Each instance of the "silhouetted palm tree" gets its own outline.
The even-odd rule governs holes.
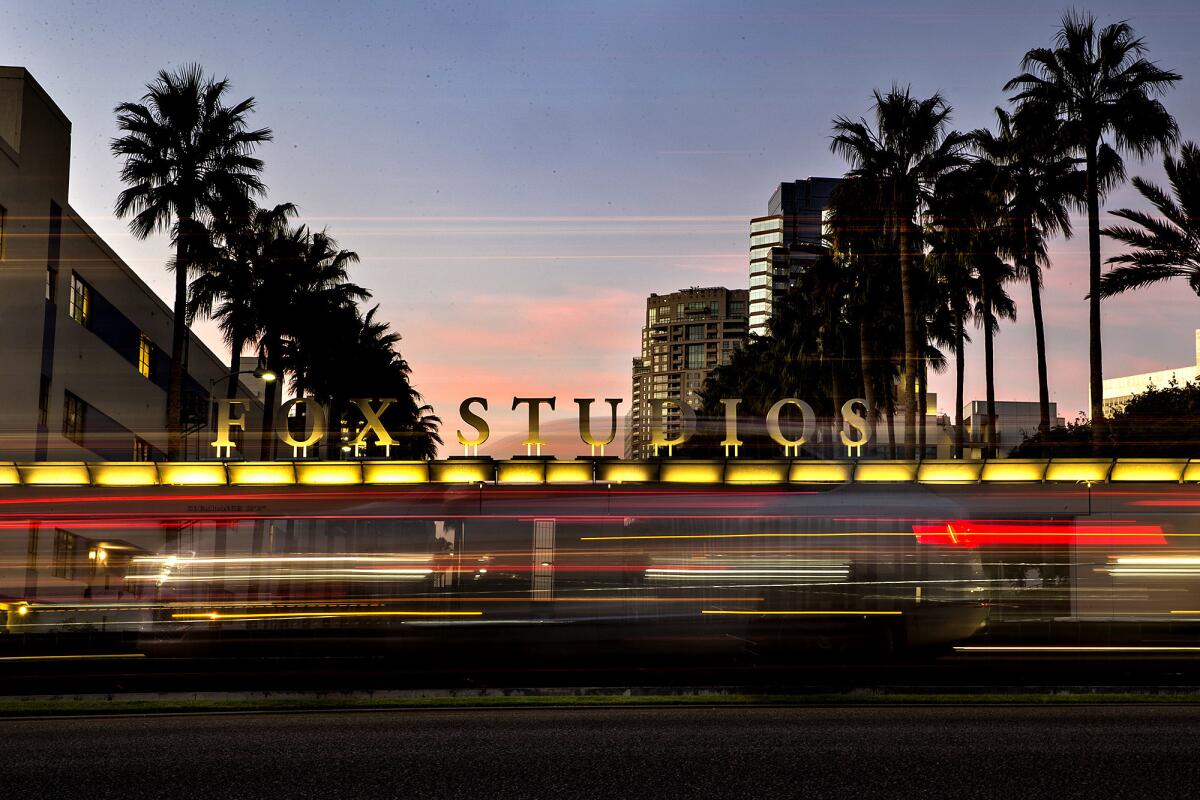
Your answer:
[[[941,181],[930,208],[928,240],[931,248],[927,263],[932,279],[941,285],[953,333],[950,345],[955,354],[955,433],[953,454],[955,458],[963,458],[965,429],[963,418],[965,374],[965,343],[971,339],[966,329],[974,319],[974,300],[979,294],[979,283],[971,253],[972,243],[964,242],[966,230],[959,217],[960,208],[958,195],[945,184],[958,178],[952,173]]]
[[[877,423],[882,413],[894,407],[894,389],[898,362],[895,341],[900,338],[903,324],[900,303],[895,291],[896,260],[884,221],[886,214],[875,183],[858,178],[848,178],[837,186],[831,197],[827,220],[829,233],[827,238],[833,257],[847,276],[851,288],[846,310],[849,324],[857,328],[859,371],[867,407],[870,438],[878,450]]]
[[[1049,238],[1060,233],[1069,238],[1072,232],[1067,205],[1083,203],[1083,172],[1078,169],[1078,159],[1071,155],[1071,146],[1062,136],[1062,122],[1046,109],[1027,104],[1015,114],[996,107],[997,132],[981,129],[972,132],[972,144],[981,157],[991,162],[996,183],[993,189],[1004,202],[1006,235],[1003,249],[1014,258],[1018,277],[1029,282],[1035,333],[1039,394],[1039,430],[1048,430],[1051,424],[1045,330],[1041,296],[1043,284],[1042,269],[1050,267],[1046,244]]]
[[[1133,180],[1134,187],[1163,215],[1158,218],[1142,211],[1122,209],[1110,213],[1139,227],[1117,226],[1106,228],[1102,233],[1135,249],[1108,259],[1108,263],[1117,265],[1101,278],[1100,296],[1108,297],[1174,278],[1185,278],[1195,294],[1200,295],[1200,150],[1195,143],[1187,142],[1182,145],[1178,159],[1167,154],[1163,163],[1170,185],[1170,192],[1137,176]]]
[[[975,306],[975,318],[984,335],[987,420],[985,424],[986,457],[995,457],[997,444],[996,423],[994,359],[994,338],[998,332],[1000,319],[1016,320],[1015,305],[1005,289],[1006,284],[1015,279],[1015,269],[994,252],[980,254],[977,262],[979,293]]]
[[[995,420],[994,341],[1000,319],[1015,319],[1015,307],[1004,286],[1015,278],[1015,269],[1001,257],[1006,230],[1005,209],[1002,199],[994,190],[997,184],[997,167],[988,161],[977,161],[968,167],[946,175],[939,183],[937,196],[930,219],[935,245],[933,260],[941,266],[958,292],[965,292],[974,305],[969,314],[984,333],[986,397],[987,410],[984,435],[986,452],[993,456],[996,443]]]
[[[845,157],[852,167],[848,175],[875,183],[888,211],[887,225],[894,233],[898,248],[904,336],[903,401],[905,416],[905,440],[909,449],[916,441],[916,415],[918,405],[915,388],[920,372],[921,345],[918,336],[918,300],[915,289],[918,252],[911,240],[914,221],[924,205],[938,176],[963,163],[964,135],[947,129],[951,110],[939,93],[921,101],[912,97],[909,88],[894,87],[887,95],[875,92],[874,125],[863,119],[835,118],[831,150]]]
[[[349,281],[348,269],[359,260],[354,252],[339,249],[337,243],[324,232],[311,232],[305,225],[279,234],[268,244],[256,301],[261,329],[259,344],[260,358],[281,379],[267,384],[265,390],[263,431],[270,431],[278,384],[295,363],[295,342],[304,326],[311,326],[334,309],[353,308],[356,302],[369,298],[370,292]],[[275,439],[267,436],[264,440],[264,457],[270,457]],[[301,394],[305,387],[302,372],[296,387]]]
[[[308,391],[339,415],[355,397],[389,398],[394,401],[381,418],[398,442],[385,454],[393,458],[434,458],[441,439],[437,432],[440,421],[411,384],[411,369],[396,349],[401,337],[388,324],[377,319],[378,307],[373,307],[364,314],[352,306],[336,306],[319,313],[313,324],[294,341],[296,346],[290,353],[297,382],[302,380]]]
[[[235,398],[241,354],[247,345],[256,346],[262,326],[258,314],[259,287],[263,270],[269,268],[268,259],[271,242],[286,231],[288,220],[296,215],[297,208],[288,202],[266,210],[250,205],[238,212],[223,215],[213,222],[214,239],[210,252],[195,263],[199,274],[190,285],[187,320],[190,325],[197,317],[210,317],[217,320],[231,354],[226,398]]]
[[[228,107],[223,101],[230,83],[206,77],[198,65],[187,65],[173,72],[160,71],[139,103],[122,103],[115,109],[120,136],[111,143],[113,153],[123,159],[121,178],[128,185],[118,196],[114,210],[119,218],[132,214],[130,229],[138,239],[166,230],[173,236],[175,281],[173,333],[167,403],[168,458],[178,459],[182,451],[182,386],[187,337],[186,308],[193,253],[207,237],[206,225],[216,216],[264,190],[259,177],[263,163],[252,155],[255,146],[272,138],[269,129],[250,130],[246,119],[255,106],[252,97]]]
[[[1157,98],[1182,76],[1162,69],[1143,57],[1147,47],[1126,22],[1115,23],[1098,30],[1093,15],[1068,11],[1064,16],[1053,47],[1028,50],[1021,63],[1025,72],[1006,83],[1005,90],[1018,90],[1012,100],[1044,107],[1062,119],[1061,137],[1083,155],[1085,166],[1085,201],[1088,217],[1089,272],[1090,398],[1094,437],[1103,436],[1103,370],[1100,309],[1101,266],[1099,204],[1108,189],[1125,177],[1120,150],[1142,157],[1177,140],[1176,122]]]

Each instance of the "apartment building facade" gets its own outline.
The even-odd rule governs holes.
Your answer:
[[[632,361],[632,406],[626,417],[625,455],[629,458],[646,458],[654,455],[651,443],[651,405],[654,400],[680,400],[694,407],[699,406],[699,394],[709,373],[719,365],[728,364],[731,357],[747,341],[748,290],[717,287],[696,287],[664,295],[652,294],[647,298],[645,323],[642,329],[641,355]],[[668,410],[664,425],[669,437],[678,429],[678,411]]]

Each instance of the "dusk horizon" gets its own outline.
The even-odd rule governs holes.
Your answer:
[[[136,241],[112,211],[120,166],[107,147],[115,133],[112,106],[140,95],[156,69],[194,62],[231,81],[234,95],[256,97],[254,124],[271,126],[277,138],[262,148],[269,203],[296,202],[302,221],[362,256],[353,277],[371,289],[413,370],[414,386],[443,420],[443,454],[454,454],[459,401],[475,394],[491,399],[492,445],[523,430],[524,416],[507,408],[512,396],[557,395],[560,409],[547,418],[571,427],[574,397],[623,397],[629,410],[630,361],[639,354],[646,297],[694,286],[747,286],[747,227],[779,183],[811,176],[841,176],[847,165],[829,150],[832,118],[867,116],[873,90],[908,84],[919,97],[940,89],[955,109],[950,126],[965,131],[989,125],[1026,48],[1050,43],[1061,10],[1030,5],[1028,12],[960,10],[928,4],[899,12],[806,9],[764,5],[733,12],[716,3],[663,26],[668,7],[599,7],[556,23],[554,9],[527,6],[421,15],[352,6],[333,16],[295,14],[231,28],[219,13],[128,56],[119,46],[77,61],[72,43],[106,32],[138,30],[138,10],[77,12],[62,30],[48,31],[23,7],[0,39],[8,62],[27,67],[73,122],[72,206],[165,300],[170,298],[166,237]],[[1087,408],[1086,223],[1078,209],[1072,211],[1076,237],[1050,241],[1051,268],[1044,272],[1050,399],[1068,421]],[[1168,284],[1104,301],[1105,375],[1147,372],[1193,362],[1194,296]],[[1129,17],[1157,64],[1184,73],[1185,81],[1165,99],[1187,140],[1200,126],[1188,79],[1200,66],[1181,21],[1197,17],[1184,3],[1147,4],[1133,10],[1108,2],[1090,6],[1102,24]],[[1038,400],[1028,292],[1013,289],[1018,321],[1003,326],[996,340],[997,400]],[[966,401],[984,398],[981,335],[967,348]],[[952,369],[929,378],[941,412],[954,417]],[[1162,183],[1161,157],[1125,159],[1128,173]],[[1109,195],[1101,209],[1146,206],[1128,182]],[[214,324],[204,320],[196,330],[217,355],[228,353]],[[919,58],[894,45],[924,30]],[[426,47],[431,40],[452,53],[431,62]],[[314,54],[305,45],[319,30],[323,47]],[[334,43],[354,36],[353,55]],[[632,52],[643,53],[635,75],[630,70]],[[1116,243],[1103,241],[1104,256],[1119,252]],[[251,34],[268,46],[246,47]]]

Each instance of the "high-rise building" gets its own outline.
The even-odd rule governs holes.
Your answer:
[[[708,374],[717,366],[727,364],[734,351],[743,346],[747,337],[748,290],[713,287],[687,289],[664,295],[652,294],[647,298],[645,322],[642,332],[641,356],[632,360],[632,407],[626,418],[625,453],[627,458],[644,458],[654,455],[651,440],[651,402],[657,399],[681,400],[695,408],[699,403],[699,393]],[[665,427],[669,438],[678,430],[678,411],[668,410]]]
[[[172,336],[172,310],[112,250],[68,204],[71,122],[23,68],[0,67],[0,336],[5,356],[0,362],[0,460],[149,460],[162,458],[166,450],[166,397]],[[189,338],[184,385],[186,458],[211,455],[208,427],[209,395],[225,396],[228,366],[193,335]],[[248,457],[257,454],[255,430],[263,407],[254,390],[239,382],[238,395],[246,404]]]
[[[821,244],[824,212],[828,209],[832,191],[842,180],[837,178],[811,177],[803,180],[781,183],[773,193],[768,204],[768,216],[751,219],[749,262],[750,285],[749,330],[751,334],[766,335],[775,302],[793,286],[797,275],[805,263],[816,258]]]

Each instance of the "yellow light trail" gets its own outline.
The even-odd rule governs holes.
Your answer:
[[[897,536],[913,538],[915,534],[911,532],[819,532],[815,533],[758,533],[724,534],[662,535],[625,535],[580,537],[580,541],[620,541],[643,540],[681,540],[714,539],[769,538],[843,537],[880,536]]]
[[[868,611],[834,610],[829,611],[807,610],[771,611],[739,610],[717,610],[705,609],[700,612],[704,615],[745,615],[762,616],[766,615],[807,616],[893,616],[902,615],[902,611],[897,610],[889,611]]]
[[[52,613],[67,613],[83,611],[161,611],[182,608],[235,608],[328,607],[379,607],[389,603],[524,603],[536,601],[531,597],[508,597],[472,596],[461,597],[382,598],[377,602],[327,601],[318,603],[306,602],[225,602],[215,603],[198,601],[184,602],[176,601],[160,604],[136,603],[132,604],[108,603],[89,603],[22,606],[38,614]],[[536,602],[620,603],[662,603],[709,602],[713,598],[706,596],[663,597],[659,596],[611,597],[556,596],[547,599],[537,598]],[[721,598],[723,602],[760,602],[765,599],[760,596],[734,596]]]
[[[201,613],[180,613],[172,614],[172,619],[218,620],[237,620],[291,618],[335,617],[461,617],[468,616],[473,617],[482,616],[483,611],[372,611],[350,612],[325,611],[305,612],[221,613],[217,612]]]

